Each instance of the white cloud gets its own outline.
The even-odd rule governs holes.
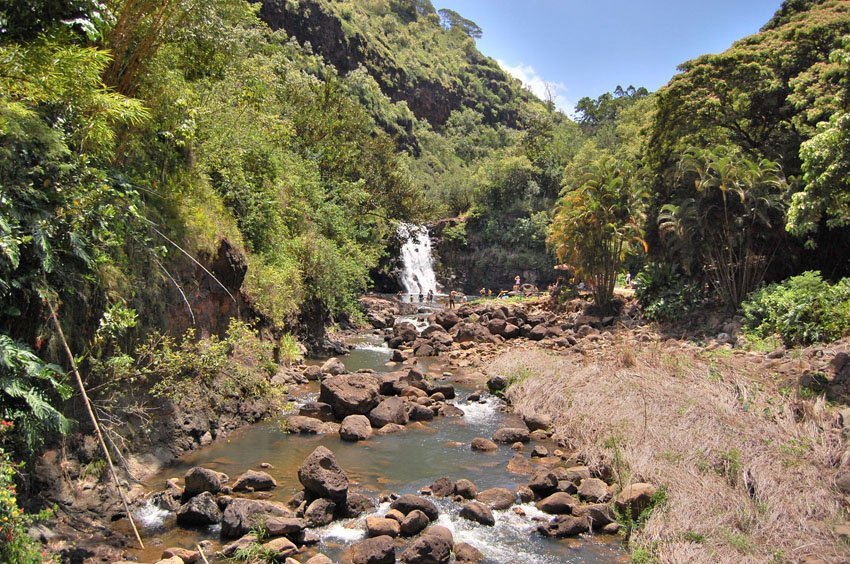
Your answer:
[[[501,60],[496,59],[498,63],[504,71],[521,81],[523,85],[527,88],[539,98],[545,101],[549,96],[553,97],[556,107],[568,115],[572,115],[574,104],[567,99],[568,88],[564,83],[558,82],[548,81],[541,77],[531,65],[511,65]]]

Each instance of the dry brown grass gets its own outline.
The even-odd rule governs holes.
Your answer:
[[[759,367],[751,357],[705,352],[681,343],[639,342],[621,336],[619,341],[586,354],[555,355],[541,351],[506,352],[487,369],[490,374],[521,375],[509,394],[518,412],[546,412],[553,416],[558,435],[592,466],[608,465],[622,484],[646,481],[666,486],[667,500],[633,537],[631,546],[650,551],[660,562],[796,562],[814,558],[829,562],[850,561],[850,547],[834,533],[835,526],[846,521],[841,498],[832,483],[838,465],[847,462],[846,445],[835,418],[823,400],[808,401],[783,395],[770,380],[759,375]]]

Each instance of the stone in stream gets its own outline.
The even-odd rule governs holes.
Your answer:
[[[392,537],[386,536],[379,536],[355,543],[350,547],[340,556],[340,564],[395,564],[396,560],[395,555],[395,543]]]
[[[460,322],[459,316],[453,310],[441,310],[435,314],[435,323],[447,331],[451,329]]]
[[[299,410],[298,415],[305,417],[311,417],[326,422],[330,422],[334,421],[334,416],[332,408],[329,404],[321,402],[307,402]]]
[[[466,415],[463,410],[454,405],[449,404],[445,404],[440,406],[439,411],[440,415],[447,417],[462,417]]]
[[[217,523],[221,521],[222,515],[214,497],[210,492],[204,492],[192,498],[178,509],[176,516],[177,523],[183,526],[203,526]]]
[[[262,545],[262,547],[267,554],[274,556],[275,560],[282,559],[297,553],[298,549],[296,545],[286,537],[280,537],[267,542]]]
[[[512,444],[517,442],[524,443],[529,442],[530,438],[528,430],[523,428],[501,428],[496,431],[493,436],[493,441],[497,443]]]
[[[536,445],[533,449],[530,456],[533,458],[545,458],[549,456],[549,451],[545,446],[541,445]]]
[[[509,490],[505,488],[491,488],[483,491],[477,495],[476,500],[487,505],[493,509],[502,510],[509,508],[515,501],[515,495]]]
[[[536,505],[538,509],[549,514],[572,514],[574,510],[578,505],[577,500],[567,493],[561,492],[556,492],[538,501]]]
[[[532,477],[528,485],[528,487],[538,495],[547,495],[555,491],[558,485],[558,479],[554,472],[544,468],[535,473]]]
[[[294,434],[322,434],[323,421],[315,418],[297,415],[287,417],[287,429]]]
[[[401,523],[405,519],[405,515],[399,511],[394,509],[390,509],[386,514],[386,518],[390,518],[395,520]]]
[[[165,559],[176,557],[180,558],[185,564],[194,564],[200,556],[200,552],[178,547],[171,547],[164,550],[160,558]]]
[[[349,415],[342,421],[339,432],[341,440],[353,442],[365,440],[371,437],[373,431],[369,419],[363,415]]]
[[[500,393],[506,389],[508,385],[507,379],[502,376],[497,375],[490,377],[487,381],[487,386],[489,391],[494,394]]]
[[[542,430],[535,430],[530,433],[531,440],[536,441],[544,441],[550,438],[550,432]]]
[[[212,470],[200,467],[193,467],[184,475],[184,482],[183,499],[186,500],[199,494],[204,492],[217,493],[221,490],[222,483],[220,474]]]
[[[509,473],[516,474],[532,474],[537,468],[531,461],[520,454],[516,454],[508,463],[506,468]]]
[[[591,526],[593,530],[599,530],[604,528],[610,524],[615,523],[615,515],[612,508],[609,504],[601,503],[575,507],[572,513],[578,516],[586,516],[590,522]]]
[[[627,486],[617,496],[615,500],[615,505],[618,510],[623,513],[628,512],[635,520],[645,508],[648,507],[657,491],[656,486],[646,483],[636,483]]]
[[[287,536],[285,537],[295,538],[299,537],[307,526],[307,523],[302,519],[291,517],[287,518],[281,517],[272,517],[265,520],[263,524],[267,534],[270,537]]]
[[[477,501],[471,501],[462,507],[459,514],[462,518],[473,521],[486,526],[491,526],[495,525],[495,519],[491,509],[482,503]]]
[[[393,434],[404,431],[405,427],[401,425],[393,424],[388,424],[373,432],[378,435],[384,435]]]
[[[539,533],[545,536],[558,538],[571,537],[590,531],[589,523],[586,517],[578,517],[570,515],[558,515],[549,522],[544,524],[540,524],[537,529]]]
[[[356,374],[345,374],[326,378],[321,381],[319,400],[332,406],[335,416],[341,419],[348,415],[356,414],[365,415],[378,405],[380,399],[379,392],[379,384],[376,377],[370,374],[358,373]]]
[[[325,363],[321,366],[320,371],[322,374],[335,376],[337,375],[344,374],[346,370],[344,363],[337,358],[333,357],[324,362]]]
[[[477,486],[469,480],[465,479],[459,479],[454,485],[454,494],[458,495],[466,499],[475,499],[478,494]]]
[[[249,533],[253,528],[262,522],[274,517],[290,518],[294,516],[282,503],[261,500],[243,499],[232,499],[225,509],[222,518],[221,535],[223,539],[229,539],[238,538]]]
[[[272,476],[265,472],[260,471],[248,470],[237,478],[236,482],[233,485],[233,491],[237,492],[244,491],[266,491],[277,487],[277,483]]]
[[[304,562],[304,564],[333,564],[332,560],[323,554],[317,554]]]
[[[603,481],[597,478],[589,478],[581,481],[577,489],[577,493],[582,500],[593,502],[604,502],[610,500],[610,495],[607,484]]]
[[[453,543],[449,542],[444,535],[437,534],[424,534],[418,538],[405,550],[401,553],[400,558],[401,562],[408,564],[442,564],[450,562]]]
[[[349,481],[347,476],[337,463],[333,453],[325,447],[319,446],[305,459],[298,471],[298,479],[307,491],[318,497],[328,498],[337,501],[344,502],[348,493]]]
[[[406,515],[415,510],[419,510],[426,514],[431,521],[438,519],[438,510],[435,504],[429,500],[420,496],[409,494],[405,494],[400,496],[391,503],[390,508],[395,509]]]
[[[477,437],[472,440],[471,445],[471,449],[475,451],[490,452],[498,450],[498,445],[492,441],[485,438]]]
[[[522,503],[529,503],[535,500],[535,495],[533,491],[527,486],[521,485],[516,488],[514,493],[520,501]]]
[[[454,492],[454,484],[448,477],[442,477],[431,484],[430,489],[434,497],[450,497]]]
[[[401,340],[402,343],[413,343],[419,335],[415,325],[411,322],[404,321],[396,323],[393,328],[393,336]]]
[[[400,531],[402,535],[408,537],[416,535],[425,529],[430,523],[429,517],[421,510],[416,509],[408,513],[400,523]]]
[[[340,517],[347,518],[353,518],[375,510],[375,504],[370,498],[360,493],[354,492],[349,492],[344,504],[340,505],[337,512]]]
[[[546,430],[550,428],[552,422],[550,416],[543,414],[524,414],[522,418],[529,431]]]
[[[483,561],[485,557],[477,548],[467,543],[457,543],[454,547],[455,562],[459,564],[476,564]]]
[[[423,405],[415,404],[410,404],[409,419],[412,421],[430,421],[434,419],[434,415],[433,411],[429,408]]]
[[[379,391],[381,395],[390,396],[399,395],[410,385],[407,376],[407,371],[398,371],[382,374],[379,377]]]
[[[329,499],[323,498],[315,500],[307,506],[304,516],[305,521],[309,527],[319,527],[330,524],[333,520],[337,505]]]
[[[400,525],[398,521],[389,518],[375,517],[366,517],[366,528],[368,537],[389,536],[394,538],[400,535]]]
[[[373,427],[380,428],[388,424],[406,425],[409,421],[408,415],[405,406],[404,401],[398,397],[390,397],[380,402],[374,409],[369,412],[368,416],[369,420]]]

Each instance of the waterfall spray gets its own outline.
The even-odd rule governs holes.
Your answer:
[[[401,281],[406,294],[425,294],[430,291],[438,294],[438,287],[434,270],[431,241],[427,227],[409,224],[400,224],[399,229],[399,235],[404,241],[401,251],[401,257],[404,269],[401,274]]]

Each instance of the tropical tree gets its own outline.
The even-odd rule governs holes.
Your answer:
[[[781,241],[777,240],[775,226],[780,225],[784,217],[783,195],[789,187],[779,165],[766,159],[752,160],[737,149],[726,145],[710,149],[689,149],[679,161],[677,180],[682,188],[678,199],[662,206],[659,216],[659,228],[663,239],[679,262],[692,276],[701,270],[715,289],[718,299],[724,304],[735,307],[760,284]]]
[[[634,163],[626,159],[619,159],[607,152],[599,152],[597,156],[584,166],[576,176],[569,175],[553,218],[548,241],[560,260],[568,263],[575,268],[577,276],[590,280],[594,299],[597,305],[605,307],[611,303],[617,275],[620,271],[627,252],[636,248],[646,248],[642,238],[642,222],[646,193],[639,169]]]

